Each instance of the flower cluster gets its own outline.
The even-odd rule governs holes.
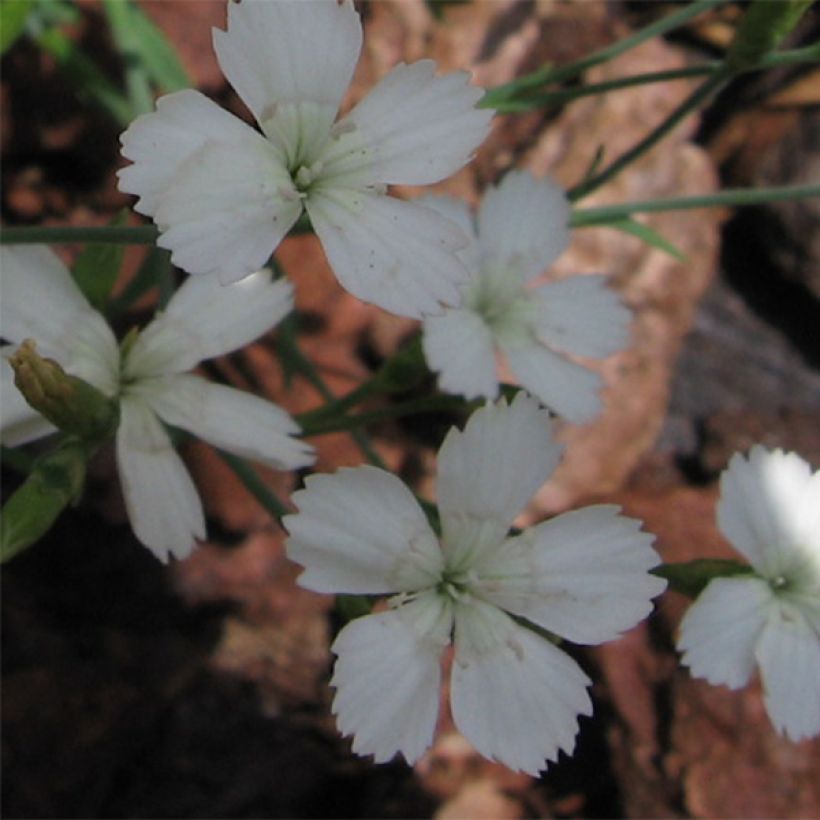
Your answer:
[[[315,456],[295,421],[276,404],[190,373],[200,361],[238,349],[272,329],[293,307],[292,287],[263,267],[284,237],[305,214],[339,280],[350,292],[389,311],[422,320],[422,349],[443,390],[486,400],[461,429],[451,428],[437,455],[438,533],[411,492],[395,475],[367,465],[309,477],[292,499],[298,511],[285,517],[288,555],[305,568],[298,583],[316,592],[387,596],[384,606],[345,625],[334,641],[333,711],[355,751],[385,762],[399,752],[412,764],[432,745],[443,678],[449,673],[450,708],[456,726],[481,754],[532,775],[574,747],[580,716],[592,714],[588,676],[559,645],[560,639],[587,646],[614,639],[646,617],[667,583],[651,571],[660,562],[650,535],[613,505],[589,505],[513,534],[513,521],[557,466],[563,450],[554,438],[549,410],[574,423],[588,423],[600,410],[600,379],[583,360],[607,357],[627,345],[630,315],[600,274],[537,282],[569,242],[570,203],[556,184],[516,170],[487,190],[475,215],[460,201],[434,195],[407,202],[389,194],[388,185],[430,185],[460,170],[487,134],[492,112],[476,108],[482,93],[463,71],[437,77],[432,60],[397,66],[347,114],[338,115],[362,48],[362,24],[351,0],[244,0],[228,3],[227,30],[213,30],[217,61],[258,126],[250,126],[192,89],[165,96],[123,133],[119,190],[138,196],[135,210],[154,219],[174,263],[191,275],[151,323],[118,342],[105,318],[90,305],[61,261],[45,247],[3,247],[2,338],[13,344],[34,338],[44,353],[118,411],[114,444],[124,497],[135,535],[161,558],[184,556],[206,532],[202,504],[165,425],[181,429],[243,457],[289,471],[312,464]],[[758,667],[775,728],[794,739],[820,734],[820,479],[799,456],[754,448],[747,459],[735,455],[723,477],[717,520],[724,534],[751,563],[749,573],[712,579],[681,623],[679,647],[692,674],[733,687],[745,685]],[[0,359],[3,444],[18,445],[54,431],[11,385],[8,346]],[[501,398],[496,357],[502,357],[524,389],[510,402]]]
[[[183,558],[206,532],[200,498],[160,419],[229,451],[279,469],[295,469],[313,463],[313,448],[294,437],[300,430],[291,417],[277,405],[248,393],[213,383],[188,372],[201,361],[238,349],[270,330],[292,307],[292,288],[287,282],[274,282],[269,271],[263,271],[225,288],[213,277],[190,279],[173,295],[165,310],[137,335],[129,336],[121,347],[103,316],[91,307],[58,257],[43,246],[2,246],[3,294],[0,310],[4,338],[13,343],[34,337],[44,354],[119,402],[120,420],[116,435],[117,464],[129,517],[136,536],[163,560],[169,554]],[[3,391],[2,443],[19,445],[53,431],[49,424],[28,406],[11,384],[11,369],[3,358]]]

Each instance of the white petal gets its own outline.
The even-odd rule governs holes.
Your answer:
[[[760,668],[764,689],[766,707],[775,728],[794,741],[820,734],[820,636],[794,608],[777,606],[771,613],[757,646],[756,655]]]
[[[755,666],[755,648],[774,604],[771,590],[764,580],[753,578],[717,578],[712,580],[688,610],[680,626],[678,649],[684,653],[681,662],[690,667],[693,676],[703,678],[714,684],[723,684],[733,689],[741,687],[748,682]]]
[[[234,145],[238,153],[263,138],[239,119],[221,108],[198,91],[187,89],[161,97],[157,102],[157,111],[141,115],[135,119],[121,137],[123,156],[135,163],[118,171],[120,191],[140,197],[134,208],[137,212],[151,216],[156,213],[163,195],[173,186],[175,176],[186,161],[209,140]]]
[[[326,177],[331,180],[337,175],[358,172],[365,184],[375,183],[421,185],[434,183],[454,173],[466,164],[488,133],[493,110],[476,110],[475,105],[483,94],[482,90],[469,84],[469,73],[455,72],[439,77],[434,76],[436,65],[433,60],[422,60],[411,65],[399,64],[339,123],[336,130],[342,137],[335,146],[331,143],[323,156]]]
[[[621,304],[616,293],[607,286],[605,276],[586,275],[573,277],[548,283],[530,296],[537,301],[537,310],[534,315],[534,327],[539,340],[553,348],[580,356],[597,357],[606,357],[626,347],[629,341],[630,311]]]
[[[653,536],[640,530],[642,522],[619,515],[619,507],[612,505],[599,505],[563,514],[527,530],[486,555],[472,567],[481,580],[475,587],[483,598],[552,632],[577,643],[594,644],[614,639],[648,615],[652,608],[652,599],[665,589],[667,582],[648,573],[649,569],[660,564],[660,558],[651,547]]]
[[[2,268],[2,298],[0,302],[0,321],[3,337],[14,342],[21,342],[28,337],[34,339],[41,355],[55,359],[70,373],[86,380],[109,396],[116,392],[119,372],[119,354],[117,341],[103,316],[92,308],[75,283],[69,271],[47,246],[2,246],[0,257]]]
[[[288,557],[307,568],[299,579],[299,584],[314,591],[374,594],[419,590],[437,582],[443,563],[438,542],[413,494],[396,476],[373,467],[365,466],[356,468],[344,468],[334,475],[313,475],[306,480],[305,489],[294,493],[292,499],[299,510],[299,514],[286,516],[283,521],[290,534],[287,544]]]
[[[478,214],[478,230],[482,259],[485,265],[505,269],[508,276],[516,276],[521,283],[544,271],[568,246],[570,235],[569,229],[570,205],[562,188],[549,179],[536,180],[528,171],[510,171],[498,186],[486,190]]]
[[[315,459],[313,447],[293,437],[301,431],[290,415],[273,403],[257,396],[226,386],[212,383],[197,376],[184,374],[140,383],[131,388],[131,392],[143,397],[165,422],[188,431],[211,444],[245,458],[266,464],[277,469],[297,469],[312,464]]]
[[[812,474],[810,466],[797,455],[779,450],[768,451],[758,445],[750,451],[748,460],[740,454],[735,454],[721,477],[721,496],[717,510],[718,525],[723,533],[760,573],[772,579],[782,576],[799,575],[805,562],[816,564],[820,561],[820,473]]]
[[[2,298],[0,302],[0,321],[3,338],[10,342],[20,343],[27,338],[35,338],[43,354],[64,361],[64,344],[66,335],[79,323],[95,312],[78,288],[69,271],[58,257],[45,245],[1,245],[0,250],[0,266],[2,270]]]
[[[248,137],[244,143],[207,142],[190,156],[179,168],[173,178],[173,184],[162,195],[154,217],[161,232],[157,245],[172,251],[172,261],[188,273],[218,275],[224,283],[236,281],[260,269],[298,218],[302,210],[302,203],[274,148],[260,136],[248,129]]]
[[[0,442],[3,446],[15,447],[40,438],[55,431],[54,427],[28,404],[14,383],[14,372],[6,357],[7,353],[13,352],[15,345],[3,346],[0,357]]]
[[[565,358],[534,340],[531,344],[506,345],[502,341],[502,349],[515,376],[522,385],[548,407],[572,423],[580,424],[593,420],[601,409],[601,401],[597,394],[601,386],[601,379],[597,374]]]
[[[530,397],[520,392],[509,406],[505,400],[485,406],[472,414],[463,432],[452,427],[438,454],[437,498],[442,519],[445,546],[454,561],[465,547],[465,529],[471,521],[480,526],[482,522],[493,521],[503,535],[516,516],[556,467],[563,448],[553,440],[549,415]]]
[[[451,698],[453,716],[458,729],[482,755],[500,762],[514,770],[526,772],[535,776],[551,761],[557,760],[559,749],[571,754],[574,747],[579,714],[591,715],[592,707],[586,688],[592,683],[571,658],[548,641],[520,626],[494,607],[478,602],[457,607],[455,619],[455,657],[452,669]]]
[[[128,354],[124,370],[127,377],[133,379],[189,370],[202,360],[234,351],[255,340],[275,326],[293,308],[293,287],[287,280],[273,281],[270,270],[262,270],[238,282],[223,286],[215,276],[189,277],[171,299],[166,310],[151,322],[138,337]]]
[[[434,210],[446,219],[458,225],[466,237],[467,245],[457,252],[459,257],[469,271],[477,278],[479,267],[478,238],[476,231],[475,219],[467,203],[460,199],[446,195],[426,194],[414,200],[415,203]]]
[[[373,754],[376,763],[388,761],[399,751],[411,765],[431,745],[439,706],[441,644],[418,635],[408,617],[408,610],[412,605],[400,609],[367,616],[351,622],[339,634],[331,649],[338,656],[331,684],[336,690],[333,706],[341,733],[354,736],[353,751],[361,755]]]
[[[153,411],[139,398],[124,397],[120,405],[121,418],[116,440],[117,461],[123,493],[131,525],[138,539],[152,550],[160,560],[167,561],[169,554],[181,559],[191,552],[195,539],[205,538],[205,521],[200,499],[190,476]]]
[[[228,80],[262,126],[275,114],[277,104],[303,102],[318,103],[329,112],[328,120],[318,128],[327,133],[352,76],[361,50],[362,33],[360,20],[350,0],[340,4],[333,0],[278,0],[274,3],[267,0],[228,4],[228,31],[213,30],[213,41],[219,64]]]
[[[469,274],[455,254],[467,241],[458,226],[442,218],[429,208],[389,196],[360,191],[324,190],[310,195],[306,206],[314,228],[320,239],[329,261],[342,285],[357,297],[396,314],[417,318],[427,313],[439,313],[442,305],[458,304],[461,298],[457,285],[469,279]]]
[[[460,394],[469,399],[478,397],[495,398],[498,394],[498,381],[496,377],[496,362],[493,337],[490,329],[479,315],[467,309],[446,309],[442,315],[428,317],[424,320],[422,341],[424,354],[430,369],[439,374],[439,386],[446,392]]]

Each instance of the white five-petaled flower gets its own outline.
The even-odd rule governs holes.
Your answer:
[[[820,471],[812,473],[810,465],[797,455],[755,446],[747,458],[735,453],[721,479],[721,495],[717,510],[718,526],[727,539],[749,560],[755,574],[712,579],[688,611],[681,624],[678,647],[684,653],[682,660],[695,676],[735,689],[746,685],[757,665],[761,675],[767,712],[776,729],[795,740],[820,734]]]
[[[205,538],[204,514],[197,491],[160,420],[188,431],[218,447],[280,469],[293,469],[313,463],[312,447],[293,437],[300,429],[286,412],[268,400],[188,374],[200,361],[238,349],[272,328],[292,308],[292,289],[288,282],[273,282],[269,271],[261,271],[241,282],[225,287],[214,277],[189,278],[173,296],[166,307],[136,338],[129,337],[121,349],[104,317],[91,307],[58,257],[45,246],[1,246],[2,267],[2,298],[0,309],[3,338],[12,343],[34,338],[42,354],[54,359],[70,373],[88,381],[106,395],[119,399],[120,421],[116,436],[117,463],[130,521],[137,537],[164,561],[169,553],[181,558],[191,550],[195,538]],[[5,445],[18,445],[51,432],[52,427],[27,404],[14,386],[10,364],[2,358],[2,422],[0,436]]]
[[[462,306],[446,309],[443,315],[426,317],[423,327],[423,348],[430,367],[439,373],[439,385],[446,391],[472,397],[496,398],[499,390],[495,354],[501,352],[519,383],[551,409],[573,423],[589,422],[600,410],[600,376],[564,355],[604,358],[627,345],[630,313],[607,286],[603,275],[576,276],[533,287],[527,285],[568,247],[570,206],[562,189],[549,180],[538,180],[526,171],[511,171],[499,185],[485,192],[475,223],[467,205],[455,199],[429,196],[422,201],[458,223],[472,238],[471,245],[460,254],[474,276],[463,289]]]
[[[459,300],[458,286],[468,275],[455,253],[467,243],[459,227],[423,206],[386,195],[387,184],[423,185],[439,181],[461,168],[486,135],[492,112],[474,109],[482,90],[469,85],[465,71],[436,78],[431,59],[395,67],[354,109],[334,124],[342,97],[349,84],[362,46],[362,27],[351,0],[246,0],[228,3],[228,31],[214,29],[214,48],[223,73],[255,117],[262,134],[223,110],[196,90],[184,90],[159,99],[156,112],[139,117],[122,136],[123,155],[135,163],[119,172],[120,190],[140,196],[135,210],[153,217],[162,232],[158,244],[173,251],[173,261],[189,273],[215,273],[228,283],[260,268],[305,209],[341,284],[356,296],[398,314],[417,317]]]
[[[666,582],[646,572],[659,561],[638,521],[620,516],[616,506],[600,505],[564,514],[509,538],[512,520],[556,466],[562,449],[551,437],[549,414],[523,392],[509,405],[503,400],[474,412],[463,431],[451,429],[439,453],[437,493],[443,535],[439,541],[411,492],[396,476],[370,466],[342,469],[338,474],[312,476],[293,498],[299,512],[286,518],[289,557],[307,568],[298,580],[302,586],[324,593],[391,594],[388,610],[356,619],[343,628],[332,647],[337,657],[332,683],[336,690],[333,706],[342,733],[354,735],[353,750],[384,762],[400,751],[409,762],[416,761],[432,741],[438,714],[442,651],[452,641],[454,652],[450,689],[452,711],[457,727],[481,754],[533,774],[574,746],[579,714],[591,714],[587,677],[568,654],[517,621],[523,619],[577,643],[593,644],[612,639],[647,615]]]

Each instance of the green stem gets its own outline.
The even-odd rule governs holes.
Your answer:
[[[292,511],[270,490],[252,466],[242,459],[223,450],[217,449],[219,455],[239,479],[245,487],[270,514],[278,520]]]
[[[582,97],[605,93],[639,85],[684,79],[712,74],[719,70],[722,64],[718,62],[709,62],[701,65],[672,70],[640,74],[589,85],[543,92],[536,95],[501,102],[495,107],[499,113],[511,113],[565,103]]]
[[[725,70],[720,70],[709,77],[682,102],[666,119],[635,145],[615,160],[601,172],[579,184],[568,192],[568,196],[571,201],[576,201],[606,183],[655,145],[679,124],[684,118],[697,109],[726,83],[731,75]]]
[[[638,201],[615,205],[575,210],[570,219],[570,227],[577,228],[604,225],[638,213],[660,212],[724,206],[746,206],[778,201],[802,199],[820,195],[820,184],[774,187],[758,189],[730,189],[707,195]]]
[[[559,82],[575,78],[589,68],[614,58],[652,38],[666,33],[682,25],[690,19],[712,8],[727,2],[727,0],[698,0],[675,13],[661,19],[625,38],[580,60],[558,68],[543,67],[527,77],[519,78],[503,85],[488,90],[478,106],[486,108],[494,108],[502,101],[516,94],[520,89],[550,82]]]
[[[59,226],[30,226],[4,227],[0,231],[0,244],[57,244],[90,243],[131,244],[154,245],[158,236],[158,232],[155,226],[120,227],[101,226],[89,227]]]

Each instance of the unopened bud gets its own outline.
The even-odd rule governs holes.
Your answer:
[[[118,422],[118,405],[93,386],[78,377],[68,374],[56,361],[39,355],[34,341],[26,339],[8,360],[15,372],[15,384],[30,405],[60,430],[86,440],[101,440],[115,434]]]

